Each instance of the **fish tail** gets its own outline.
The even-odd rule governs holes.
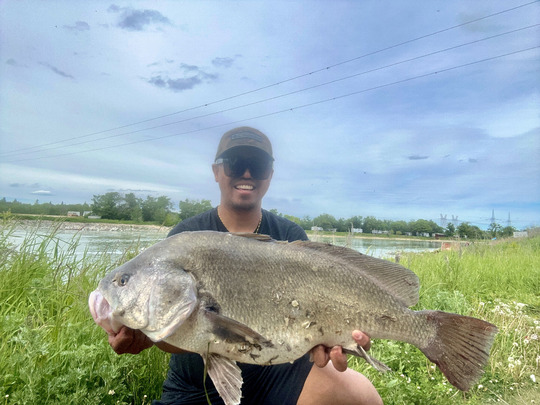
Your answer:
[[[430,360],[436,364],[451,384],[463,391],[467,391],[482,376],[484,368],[488,361],[490,349],[498,329],[495,325],[479,319],[440,311],[420,311],[437,330],[436,335],[427,346],[419,348]]]

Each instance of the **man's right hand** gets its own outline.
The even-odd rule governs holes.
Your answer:
[[[118,354],[123,354],[128,353],[133,354],[137,354],[146,349],[154,345],[154,342],[139,330],[134,330],[124,326],[122,326],[118,333],[109,333],[108,338],[109,343],[113,350]]]

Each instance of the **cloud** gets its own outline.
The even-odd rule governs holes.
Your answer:
[[[39,190],[31,192],[31,194],[38,195],[54,195],[51,191],[47,190]]]
[[[212,64],[216,67],[221,67],[230,68],[234,62],[236,58],[235,56],[234,58],[228,57],[217,57],[212,60]]]
[[[413,155],[411,155],[407,157],[410,160],[424,160],[429,158],[429,156]]]
[[[73,79],[75,78],[71,75],[60,70],[54,66],[51,65],[45,62],[38,62],[43,66],[44,66],[48,68],[55,73],[63,77]]]
[[[175,78],[171,78],[166,75],[156,75],[147,80],[148,83],[160,88],[168,89],[174,92],[179,92],[191,89],[200,84],[206,82],[208,83],[217,80],[218,76],[217,74],[208,73],[200,69],[198,66],[185,64],[181,64],[180,67],[186,77]]]
[[[120,13],[120,20],[117,25],[121,28],[131,31],[143,31],[146,26],[161,24],[171,25],[170,20],[159,12],[154,10],[144,9],[146,10],[136,10],[129,7],[120,7],[116,5],[111,5],[108,10],[109,12]]]
[[[83,21],[77,21],[74,26],[64,25],[63,24],[63,28],[68,30],[71,31],[85,31],[90,30],[90,28],[89,24]]]

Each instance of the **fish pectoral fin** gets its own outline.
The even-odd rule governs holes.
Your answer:
[[[365,359],[367,363],[380,372],[384,372],[391,371],[390,368],[380,361],[371,356],[359,345],[356,345],[351,348],[343,348],[343,353],[349,354],[360,357]]]
[[[222,398],[226,405],[239,405],[241,398],[241,388],[243,381],[240,368],[236,364],[236,362],[217,354],[210,353],[205,356],[202,356],[205,362],[208,373],[221,398]]]
[[[212,332],[217,336],[223,339],[227,339],[231,342],[246,342],[250,344],[256,344],[267,347],[271,347],[273,346],[272,342],[267,339],[263,336],[246,325],[213,311],[205,310],[205,315],[213,326]]]

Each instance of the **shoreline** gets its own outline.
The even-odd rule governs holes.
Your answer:
[[[27,228],[38,227],[52,230],[86,232],[145,232],[167,233],[174,227],[149,224],[133,224],[111,223],[87,222],[62,222],[51,220],[40,220],[38,221],[21,219],[17,221],[17,227]],[[440,243],[443,250],[446,244],[446,248],[469,244],[472,241],[449,239],[436,239],[405,237],[394,237],[390,236],[386,237],[372,235],[368,234],[357,235],[338,235],[313,233],[308,231],[307,234],[309,239],[313,241],[318,241],[331,238],[345,239],[349,238],[356,239],[384,240],[389,241],[404,241]]]
[[[64,231],[103,232],[117,232],[140,231],[147,231],[168,233],[173,228],[171,227],[148,224],[138,224],[94,223],[72,222],[61,222],[49,220],[31,221],[33,220],[19,220],[16,225],[24,228],[39,227]]]

